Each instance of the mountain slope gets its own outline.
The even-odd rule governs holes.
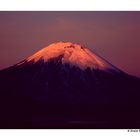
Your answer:
[[[7,69],[0,71],[0,86],[1,84],[0,104],[2,112],[0,119],[1,127],[30,128],[118,128],[139,127],[140,125],[139,119],[140,115],[138,108],[140,107],[139,98],[140,98],[139,91],[140,80],[139,79],[128,75],[110,64],[87,49],[80,46],[80,45],[69,43],[60,42],[51,45],[45,48],[19,63]]]

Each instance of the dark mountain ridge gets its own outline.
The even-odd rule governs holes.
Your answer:
[[[115,67],[100,57],[96,55],[89,50],[77,44],[73,44],[69,42],[61,42],[52,44],[46,48],[43,49],[21,62],[11,67],[0,71],[0,107],[1,111],[0,120],[0,128],[140,128],[140,113],[139,109],[140,105],[139,98],[140,100],[140,79],[129,75]]]
[[[0,71],[1,99],[2,114],[1,117],[2,127],[31,128],[43,128],[66,128],[85,128],[125,128],[134,126],[135,127],[139,127],[138,118],[140,115],[138,108],[140,107],[139,100],[140,95],[139,89],[140,81],[139,79],[128,75],[124,73],[117,73],[112,71],[108,72],[103,71],[96,69],[96,70],[88,68],[84,70],[82,70],[78,67],[67,64],[62,64],[60,55],[60,57],[44,62],[41,58],[36,64],[32,61],[18,66],[16,65],[7,69]],[[107,123],[100,124],[96,125],[89,122],[92,121],[98,122],[102,121]],[[75,121],[81,121],[80,125]],[[81,126],[82,123],[83,122],[88,122],[82,125]],[[132,120],[133,117],[137,120]],[[124,122],[128,119],[128,122]]]

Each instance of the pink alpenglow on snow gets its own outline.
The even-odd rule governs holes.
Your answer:
[[[27,58],[26,61],[28,62],[33,61],[34,63],[42,59],[46,62],[51,59],[54,58],[59,57],[61,55],[63,56],[62,60],[62,64],[64,64],[66,63],[80,67],[82,69],[86,69],[88,67],[93,69],[97,69],[104,70],[112,69],[116,71],[118,71],[118,69],[113,66],[103,59],[101,58],[96,54],[87,48],[75,43],[67,42],[58,42],[56,43],[50,44],[50,45],[42,49],[33,55]]]

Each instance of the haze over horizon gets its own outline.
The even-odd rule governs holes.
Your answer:
[[[140,77],[140,38],[139,40],[140,32],[140,12],[12,12],[0,12],[0,17],[1,21],[0,26],[0,69],[8,67],[19,62],[28,57],[32,55],[36,52],[54,42],[63,41],[69,41],[75,43],[79,43],[92,50],[123,71],[136,76]]]

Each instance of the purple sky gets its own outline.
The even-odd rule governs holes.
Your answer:
[[[75,43],[79,43],[89,48],[97,53],[111,63],[122,70],[130,74],[135,75],[140,77],[140,12],[2,12],[1,10],[0,15],[0,69],[2,69],[17,63],[41,49],[47,45],[54,42],[61,41],[70,41]]]

